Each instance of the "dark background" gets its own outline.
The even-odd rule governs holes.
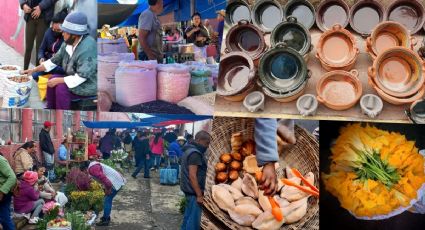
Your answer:
[[[348,211],[341,207],[338,200],[328,192],[324,188],[322,181],[320,181],[321,194],[320,195],[320,229],[345,230],[400,230],[425,230],[425,215],[412,213],[407,211],[394,217],[384,220],[359,220],[352,216]],[[340,128],[352,122],[324,121],[320,121],[320,169],[321,173],[329,173],[330,158],[329,160],[331,142],[338,137]],[[385,124],[371,124],[381,129],[391,131],[396,131],[406,135],[408,140],[416,140],[416,147],[423,150],[425,147],[425,125],[397,124]]]

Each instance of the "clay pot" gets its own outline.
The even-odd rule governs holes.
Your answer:
[[[325,0],[320,3],[317,9],[316,18],[316,23],[320,30],[325,31],[332,28],[335,24],[339,24],[343,29],[348,25],[350,12],[349,7],[344,1],[340,0]]]
[[[226,11],[225,22],[230,26],[232,26],[236,24],[240,21],[242,20],[251,21],[251,9],[249,5],[246,1],[242,0],[236,0],[228,3],[226,7]]]
[[[372,67],[369,67],[368,71],[369,79],[382,91],[391,96],[400,98],[409,97],[416,94],[424,84],[425,80],[424,71],[424,64],[418,55],[411,50],[403,47],[395,47],[385,51],[376,58]]]
[[[370,37],[367,38],[366,43],[366,50],[369,54],[373,60],[381,53],[388,49],[393,47],[400,46],[408,48],[413,50],[413,48],[416,43],[416,39],[409,35],[409,31],[401,24],[396,22],[387,21],[389,22],[383,22],[377,25],[374,29]]]
[[[358,33],[363,36],[371,35],[373,29],[377,25],[382,22],[386,20],[386,14],[384,6],[379,2],[375,0],[361,0],[352,6],[350,10],[350,26]]]
[[[403,97],[401,98],[392,96],[387,94],[378,87],[376,85],[374,82],[368,81],[377,92],[380,97],[387,102],[394,105],[398,105],[409,104],[421,99],[424,96],[425,92],[425,85],[421,86],[420,90],[414,95],[409,97]]]
[[[252,59],[246,54],[242,52],[233,52],[223,56],[221,60],[218,78],[217,93],[218,95],[223,97],[227,100],[232,101],[242,101],[247,94],[254,89],[255,83],[255,75],[256,71]]]
[[[358,70],[351,70],[350,72],[339,70],[329,72],[322,76],[316,86],[317,95],[317,100],[321,103],[330,108],[334,110],[346,110],[354,106],[359,100],[362,94],[362,85],[358,77]]]
[[[390,4],[387,8],[387,19],[390,21],[396,21],[400,23],[406,27],[410,32],[410,34],[415,34],[423,27],[425,19],[424,15],[425,11],[423,4],[416,0],[397,0]]]
[[[295,91],[308,79],[310,74],[306,64],[302,56],[298,52],[293,49],[288,47],[286,43],[278,43],[275,47],[264,54],[260,61],[258,72],[261,84],[272,91],[276,92],[280,95]]]
[[[253,60],[256,65],[258,64],[258,60],[267,49],[267,46],[264,37],[264,33],[257,28],[257,27],[245,20],[240,20],[237,25],[231,28],[228,32],[226,36],[226,47],[225,52],[228,53],[239,51],[247,53]]]
[[[281,23],[273,30],[270,38],[272,47],[279,43],[285,43],[288,47],[293,49],[300,53],[306,60],[309,53],[312,49],[310,32],[301,24],[297,22],[297,18],[289,16],[286,21]]]
[[[336,70],[344,70],[348,71],[354,66],[358,56],[359,50],[356,45],[356,40],[354,36],[347,30],[342,28],[342,25],[336,24],[331,29],[324,32],[321,36],[318,43],[317,48],[316,57],[321,61],[322,67],[329,71]]]
[[[418,124],[425,124],[425,100],[421,99],[423,100],[420,100],[413,102],[408,113],[409,118],[415,123]]]
[[[297,21],[301,24],[308,30],[314,25],[316,15],[314,6],[307,0],[291,0],[285,5],[284,12],[284,18],[287,18],[291,16],[297,18]]]
[[[283,19],[283,12],[282,5],[278,1],[274,0],[260,0],[255,2],[254,6],[252,8],[252,14],[251,12],[253,24],[260,28],[263,31],[267,33],[271,32]]]
[[[295,90],[291,92],[282,93],[271,90],[270,89],[266,87],[262,87],[264,94],[270,97],[279,102],[287,103],[290,102],[297,100],[299,97],[303,95],[307,84],[307,79],[306,81],[302,83],[302,85]]]

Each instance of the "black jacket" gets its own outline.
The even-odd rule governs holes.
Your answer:
[[[33,8],[37,6],[40,6],[41,12],[40,18],[44,18],[46,24],[50,24],[51,21],[53,17],[55,3],[59,0],[19,0],[20,5],[22,10],[23,9],[23,5],[27,4],[30,8]],[[24,15],[24,19],[28,22],[31,17],[31,13],[29,13]]]
[[[196,195],[194,190],[190,182],[189,175],[189,168],[188,161],[189,157],[193,154],[199,154],[201,157],[201,165],[199,165],[197,172],[197,179],[201,190],[204,192],[207,173],[207,160],[205,156],[199,149],[197,144],[195,143],[191,143],[193,144],[186,144],[183,148],[182,150],[184,151],[181,161],[181,172],[180,187],[183,192],[187,195],[191,195],[195,196]]]
[[[48,132],[43,128],[40,133],[39,136],[40,147],[43,152],[46,152],[53,155],[55,151],[54,148],[53,144],[50,137],[49,132]]]

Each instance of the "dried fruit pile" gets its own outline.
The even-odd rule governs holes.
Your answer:
[[[8,77],[8,80],[19,83],[24,83],[30,81],[30,78],[26,75],[19,75],[21,76]]]
[[[1,66],[0,69],[2,70],[11,71],[15,71],[18,69],[16,67],[12,66]]]

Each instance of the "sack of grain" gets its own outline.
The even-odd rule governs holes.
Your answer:
[[[190,89],[189,91],[191,96],[203,95],[204,94],[212,92],[212,84],[211,71],[208,69],[200,69],[192,71],[191,72],[191,76]]]
[[[176,103],[187,97],[189,92],[189,88],[191,76],[190,75],[189,69],[187,66],[180,64],[169,64],[165,65],[159,65],[157,69],[158,70],[157,83],[157,89],[158,87],[157,96],[158,100],[166,101],[172,103]]]
[[[119,65],[119,67],[116,71],[116,99],[117,103],[123,106],[129,107],[135,105],[156,100],[157,81],[156,77],[157,73],[156,69],[157,63],[156,61],[122,61]]]
[[[106,55],[98,55],[98,91],[102,91],[109,94],[113,102],[117,101],[116,100],[115,91],[115,72],[119,65],[120,61],[126,60],[131,61],[129,60],[134,60],[134,53],[114,53]]]
[[[33,85],[32,76],[21,75],[23,76],[16,76],[2,77],[0,81],[2,81],[3,88],[1,107],[6,108],[15,108],[22,107],[28,102]]]
[[[121,38],[114,40],[110,39],[106,39],[98,38],[97,42],[97,46],[98,54],[101,55],[107,55],[113,53],[128,53],[129,51],[124,39],[122,38]]]

